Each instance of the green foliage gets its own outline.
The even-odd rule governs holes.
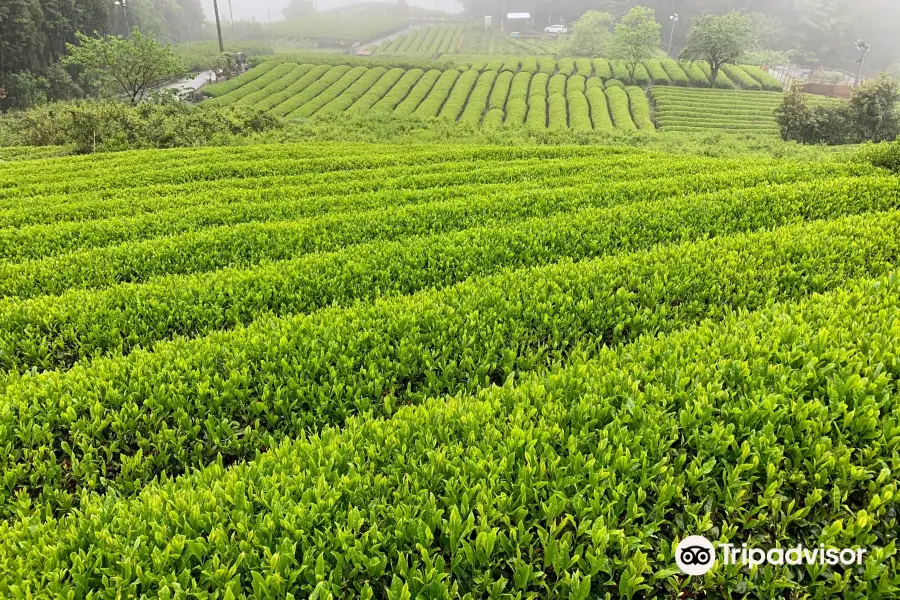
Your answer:
[[[76,152],[87,153],[142,148],[166,148],[204,145],[221,141],[228,136],[241,136],[271,130],[279,125],[274,118],[254,109],[227,107],[192,108],[171,97],[164,96],[133,106],[113,101],[85,101],[52,104],[7,116],[0,124],[0,130],[5,129],[13,144],[44,146],[73,145]]]
[[[783,139],[813,144],[823,143],[831,145],[867,142],[895,141],[900,134],[900,116],[897,105],[900,100],[900,82],[883,74],[853,90],[850,101],[817,104],[811,106],[801,87],[796,85],[785,95],[783,101],[776,111],[776,117]]]
[[[881,168],[900,174],[900,142],[895,141],[893,142],[884,142],[876,144],[867,144],[858,151],[857,158]]]
[[[93,38],[82,34],[77,34],[78,45],[67,44],[69,54],[63,61],[64,65],[82,69],[81,78],[93,85],[98,84],[114,95],[123,95],[133,104],[139,102],[158,84],[166,81],[182,73],[183,66],[168,46],[162,47],[153,39],[134,29],[128,38],[109,36]]]
[[[705,15],[697,17],[692,21],[684,49],[681,54],[681,58],[692,61],[705,61],[711,69],[710,81],[716,82],[723,64],[739,64],[745,52],[755,49],[757,42],[755,36],[753,23],[750,16],[735,12],[731,12],[723,15]]]
[[[596,57],[606,55],[612,38],[611,28],[613,24],[613,18],[611,14],[594,10],[588,10],[574,23],[562,50],[564,54],[575,57]]]
[[[50,83],[46,78],[34,75],[27,71],[10,74],[7,78],[3,105],[8,108],[22,110],[45,104],[49,101]]]
[[[631,78],[640,83],[636,76],[636,70],[642,61],[653,58],[659,49],[661,25],[656,21],[654,9],[637,6],[630,10],[616,25],[607,55],[612,59],[625,61]]]

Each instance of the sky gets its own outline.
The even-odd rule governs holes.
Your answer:
[[[281,11],[288,4],[288,0],[231,0],[231,8],[235,20],[247,20],[268,21],[268,11],[271,10],[273,20],[281,20],[283,16]],[[449,12],[458,12],[454,8],[454,0],[411,0],[409,4],[429,8],[435,8]],[[318,0],[319,11],[335,8],[344,5],[352,4],[353,0]],[[229,0],[218,0],[220,13],[220,17],[225,21],[229,21]],[[209,18],[213,18],[212,0],[201,0]]]

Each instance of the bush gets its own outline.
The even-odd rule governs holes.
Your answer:
[[[857,158],[863,162],[867,162],[875,166],[889,170],[900,175],[900,141],[895,141],[890,143],[868,144],[861,149],[858,153]]]
[[[51,104],[27,111],[8,114],[0,123],[0,139],[8,140],[11,145],[46,146],[74,145],[76,152],[85,154],[97,151],[115,151],[144,148],[168,148],[206,145],[224,136],[243,135],[270,130],[279,126],[279,120],[256,109],[228,107],[191,107],[180,102],[171,94],[165,94],[136,106],[131,106],[113,101],[84,101]]]
[[[810,106],[801,86],[796,83],[786,95],[782,103],[776,110],[776,117],[783,139],[809,144],[821,144],[834,145],[860,143],[868,141],[879,142],[896,140],[900,133],[900,120],[897,113],[897,104],[900,99],[900,83],[886,75],[882,75],[853,91],[851,99],[847,102],[837,102]]]

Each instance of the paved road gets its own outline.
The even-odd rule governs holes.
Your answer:
[[[183,78],[169,83],[161,87],[161,89],[170,89],[194,92],[205,84],[216,81],[216,76],[214,71],[204,71],[192,79]]]
[[[399,36],[407,33],[414,29],[420,28],[426,25],[423,24],[419,24],[415,25],[412,25],[406,29],[402,30],[381,38],[362,44],[356,48],[356,54],[365,54],[367,48],[373,45],[377,46],[385,41],[394,39]]]

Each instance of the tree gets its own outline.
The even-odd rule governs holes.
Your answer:
[[[607,12],[587,11],[575,23],[565,47],[565,54],[576,57],[598,57],[606,54],[611,36],[610,28],[613,21],[612,16]]]
[[[661,26],[655,19],[655,11],[649,8],[637,6],[631,9],[616,25],[612,40],[609,58],[623,60],[626,64],[632,79],[638,64],[645,60],[652,58],[660,47],[661,38],[660,34]]]
[[[290,0],[290,2],[282,11],[286,21],[299,20],[313,13],[314,11],[314,7],[311,0]]]
[[[732,12],[722,15],[703,15],[694,19],[686,41],[686,45],[681,54],[681,58],[689,60],[700,60],[708,62],[711,69],[710,81],[715,82],[722,65],[737,63],[747,51],[755,49],[757,45],[751,18],[736,12]]]
[[[78,33],[79,47],[69,43],[68,48],[70,55],[63,61],[65,65],[79,67],[85,79],[98,81],[104,87],[118,94],[124,94],[132,104],[136,104],[157,84],[180,74],[184,67],[168,46],[163,47],[153,39],[142,34],[136,27],[128,38],[109,36],[94,38]]]

